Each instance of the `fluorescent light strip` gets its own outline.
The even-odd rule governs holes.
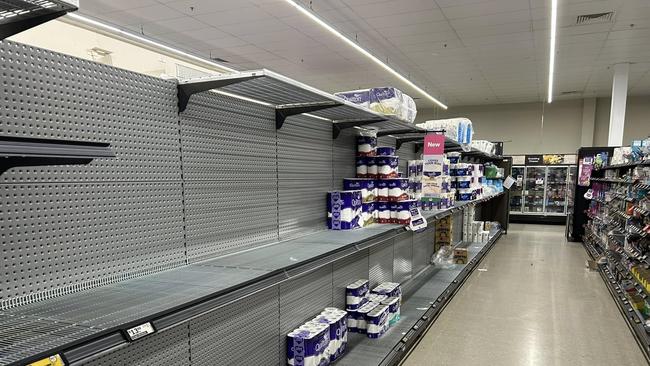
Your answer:
[[[551,103],[553,99],[553,87],[554,79],[555,59],[556,39],[557,17],[558,0],[551,0],[551,29],[550,52],[549,65],[548,88],[548,93],[547,102]]]
[[[80,15],[73,13],[69,13],[65,16],[74,20],[75,21],[109,33],[115,34],[120,36],[152,47],[161,49],[170,53],[205,64],[209,65],[222,70],[235,73],[239,71],[234,69],[212,61],[166,45],[128,31],[123,30],[99,21]]]
[[[446,110],[448,107],[437,99],[429,94],[385,63],[350,39],[322,20],[313,13],[293,0],[284,0],[289,4],[318,24],[361,53],[398,78],[405,83],[442,108]]]

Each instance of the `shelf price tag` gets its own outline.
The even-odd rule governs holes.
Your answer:
[[[126,333],[130,341],[134,341],[141,338],[146,336],[155,332],[154,328],[150,322],[145,323],[132,328],[126,330]]]
[[[65,366],[65,364],[62,359],[60,355],[56,354],[54,355],[49,357],[29,364],[26,366]]]

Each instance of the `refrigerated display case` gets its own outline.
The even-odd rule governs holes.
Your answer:
[[[572,176],[575,177],[576,171],[576,166],[543,166],[513,166],[513,176],[517,181],[516,185],[511,189],[510,211],[513,222],[538,222],[563,223],[568,209],[574,203],[569,196],[570,187],[569,183]]]

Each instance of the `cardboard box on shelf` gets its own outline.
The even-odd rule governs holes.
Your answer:
[[[455,248],[454,250],[453,259],[454,263],[459,264],[466,264],[468,260],[468,252],[466,248]]]

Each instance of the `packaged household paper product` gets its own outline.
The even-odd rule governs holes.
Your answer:
[[[364,301],[368,301],[366,297],[369,291],[369,281],[365,279],[360,279],[346,286],[346,310],[355,310],[362,306]]]
[[[376,200],[378,201],[382,201],[387,202],[389,199],[389,195],[388,180],[377,180],[375,184],[376,184]]]
[[[456,164],[460,162],[461,154],[460,152],[451,152],[446,154],[450,162],[450,164]]]
[[[366,157],[362,156],[357,156],[356,159],[356,174],[357,178],[364,178],[368,177],[368,170],[367,161]]]
[[[343,187],[345,191],[356,190],[360,190],[362,197],[362,202],[365,203],[370,202],[374,202],[376,198],[376,188],[374,179],[362,178],[345,178],[343,181]]]
[[[391,222],[396,224],[405,225],[409,225],[411,218],[411,209],[416,208],[419,202],[415,200],[408,200],[406,201],[394,202],[390,204],[391,218]]]
[[[374,159],[377,166],[377,176],[379,179],[383,179],[398,178],[399,176],[398,172],[399,158],[396,156],[379,156]]]
[[[367,330],[366,330],[368,338],[379,338],[388,330],[389,324],[388,318],[389,316],[389,310],[388,306],[384,305],[378,305],[371,311],[367,315],[366,319],[367,325]]]
[[[440,194],[449,192],[452,187],[452,181],[451,177],[447,176],[438,176],[434,177],[423,177],[421,184],[422,186],[422,197],[440,197]]]
[[[368,293],[368,301],[373,302],[380,304],[381,303],[389,297],[386,295],[374,293],[370,293],[369,295]]]
[[[390,297],[399,297],[401,300],[401,287],[399,283],[389,282],[379,283],[375,288],[372,289],[371,293],[381,294],[386,295]]]
[[[334,93],[334,95],[345,100],[358,105],[368,108],[370,107],[370,89],[365,89],[363,90],[358,90]]]
[[[432,120],[419,124],[416,126],[429,130],[444,130],[446,136],[462,145],[466,145],[468,148],[472,141],[473,135],[473,131],[472,122],[466,118],[451,118],[453,119]]]
[[[361,191],[357,190],[351,191],[335,191],[327,193],[328,224],[328,228],[334,230],[350,230],[360,227],[360,223],[362,210],[361,199]]]
[[[368,302],[356,310],[355,314],[356,320],[356,326],[357,332],[363,334],[367,333],[367,314],[373,310],[379,304],[372,302]]]
[[[476,199],[476,191],[472,189],[458,189],[457,193],[457,197],[458,201],[470,201]]]
[[[376,150],[376,155],[379,156],[394,156],[396,151],[395,148],[391,147],[381,146],[383,147],[377,147]]]
[[[388,186],[388,201],[393,202],[408,200],[409,196],[409,182],[407,178],[397,178],[393,179],[389,179],[385,180]]]
[[[473,178],[471,177],[454,177],[455,184],[455,188],[461,189],[465,189],[470,188],[471,184],[472,184]]]
[[[386,202],[377,202],[376,205],[376,209],[378,217],[378,223],[383,224],[390,224],[391,222],[391,210],[390,203]]]
[[[366,227],[375,223],[376,219],[375,215],[376,211],[376,203],[374,202],[370,202],[366,203],[362,203],[362,215],[360,223],[361,227]]]
[[[387,306],[388,306],[389,314],[388,318],[389,326],[394,325],[400,319],[401,313],[401,306],[399,297],[388,297],[380,303]]]
[[[378,176],[378,167],[376,161],[377,157],[365,157],[365,161],[367,169],[367,170],[366,178],[376,179]]]
[[[329,355],[327,351],[329,344],[329,326],[325,324],[306,324],[287,334],[287,364],[294,366],[317,366],[329,364]]]
[[[375,156],[376,152],[376,148],[377,142],[376,132],[373,133],[372,131],[368,132],[362,131],[358,137],[357,135],[357,156]]]
[[[347,319],[348,317],[347,312],[334,308],[326,308],[315,320],[319,322],[328,324],[330,332],[330,341],[328,349],[330,363],[333,362],[342,357],[347,349],[348,340]]]

